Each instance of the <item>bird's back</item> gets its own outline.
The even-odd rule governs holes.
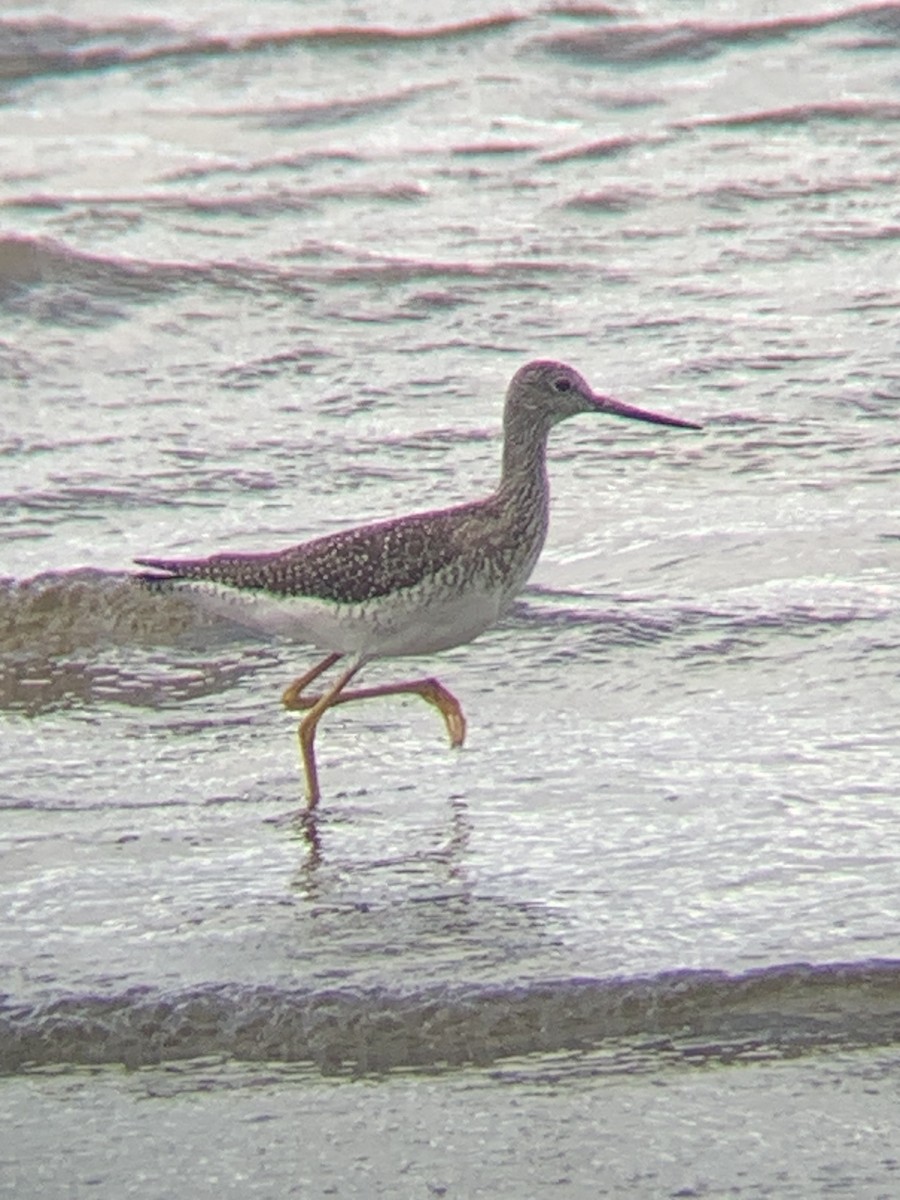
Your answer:
[[[516,547],[521,548],[521,531],[512,542],[507,536],[509,515],[496,494],[485,500],[378,522],[337,532],[279,551],[263,553],[222,553],[200,559],[140,558],[135,561],[153,570],[142,577],[151,582],[209,582],[240,590],[267,592],[280,597],[311,597],[339,604],[362,604],[439,579],[447,586],[463,589],[469,580],[480,579],[490,585],[502,586],[503,577],[516,570]]]

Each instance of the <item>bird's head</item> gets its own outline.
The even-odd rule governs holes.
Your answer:
[[[604,413],[669,426],[692,429],[703,428],[692,422],[651,412],[594,392],[582,375],[571,366],[551,360],[535,360],[520,368],[512,378],[507,392],[506,403],[507,415],[548,427],[577,414],[591,412]]]

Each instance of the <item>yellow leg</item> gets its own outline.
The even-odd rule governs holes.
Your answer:
[[[452,748],[463,745],[466,731],[466,721],[460,704],[456,697],[436,679],[428,678],[383,685],[346,692],[336,699],[335,703],[342,703],[354,700],[404,694],[412,694],[417,695],[438,709],[444,719]]]
[[[306,687],[339,660],[341,655],[337,653],[332,653],[290,684],[283,693],[282,698],[283,705],[290,710],[303,710],[311,707],[319,697],[309,699],[300,695]]]
[[[331,704],[336,705],[358,700],[401,694],[415,694],[439,710],[445,721],[451,746],[458,747],[463,744],[466,731],[466,721],[458,699],[436,679],[428,678],[353,690],[335,696]],[[311,709],[321,699],[322,694],[307,696],[302,695],[304,688],[341,657],[333,654],[290,685],[283,694],[282,703],[290,710],[301,711]]]
[[[299,725],[298,734],[306,777],[308,804],[307,811],[311,812],[317,805],[320,795],[314,751],[314,742],[317,725],[324,712],[336,702],[342,689],[359,670],[361,664],[355,664],[342,673],[332,688],[317,698]],[[326,668],[320,663],[319,673]],[[335,660],[340,656],[334,655]]]
[[[307,712],[298,729],[307,785],[308,812],[315,807],[320,796],[314,750],[315,733],[320,718],[328,708],[352,701],[402,694],[415,694],[438,709],[444,719],[452,748],[461,746],[465,739],[466,721],[461,707],[456,697],[436,679],[430,678],[376,686],[348,691],[343,690],[361,667],[359,663],[345,670],[330,690],[310,696],[303,695],[305,688],[338,661],[342,655],[333,652],[293,682],[283,693],[282,702],[290,710]]]

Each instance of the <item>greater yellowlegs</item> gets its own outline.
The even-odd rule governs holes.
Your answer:
[[[443,716],[453,747],[463,743],[467,724],[458,700],[435,678],[416,679],[355,690],[344,690],[365,664],[374,658],[430,654],[470,641],[494,624],[526,582],[543,546],[548,524],[549,488],[545,466],[548,431],[560,421],[581,413],[601,413],[687,429],[702,428],[691,422],[650,412],[595,393],[576,369],[558,362],[538,359],[520,368],[508,387],[504,409],[502,471],[497,489],[485,499],[381,521],[324,536],[277,552],[225,553],[202,559],[137,558],[155,572],[142,578],[200,590],[204,605],[254,628],[291,635],[329,653],[285,690],[282,701],[288,709],[306,711],[298,729],[310,811],[320,796],[314,746],[317,723],[328,708],[347,701],[399,694],[416,694],[435,706]],[[322,694],[306,695],[309,685],[346,655],[350,663]]]

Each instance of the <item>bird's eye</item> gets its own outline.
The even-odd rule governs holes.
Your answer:
[[[553,389],[561,393],[568,392],[572,386],[571,380],[566,377],[559,377],[553,381]]]

